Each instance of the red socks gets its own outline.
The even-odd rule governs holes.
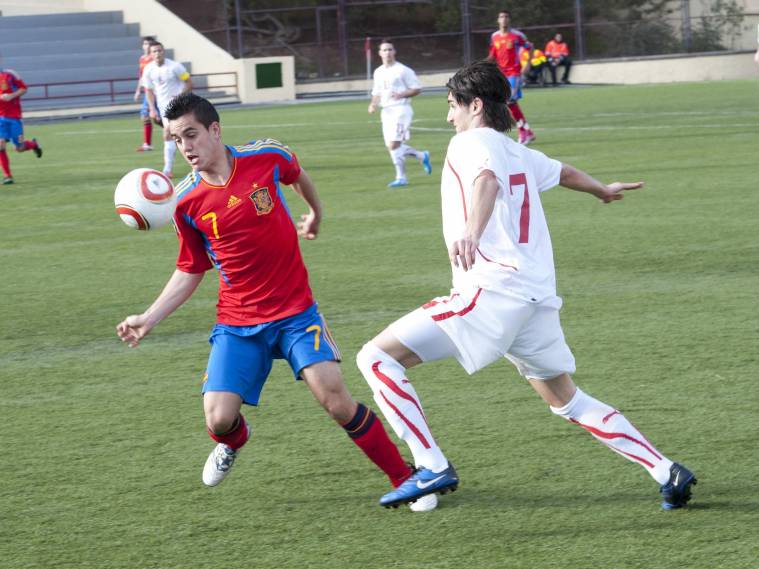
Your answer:
[[[366,455],[376,465],[387,475],[394,487],[398,486],[412,474],[412,469],[403,459],[396,445],[390,440],[380,419],[367,407],[359,403],[355,416],[347,423],[342,425],[351,439]]]
[[[518,103],[514,102],[516,103],[511,103],[507,105],[513,117],[519,126],[527,120],[525,118]]]
[[[38,148],[36,141],[30,140],[25,140],[23,143],[22,151],[34,150],[34,149]]]
[[[143,124],[144,140],[144,145],[151,145],[152,135],[152,122],[148,121]]]
[[[5,177],[11,177],[11,174],[9,166],[9,161],[7,153],[5,150],[0,150],[0,168],[1,166]]]
[[[247,441],[249,437],[249,431],[248,426],[243,416],[240,414],[234,427],[226,433],[218,435],[209,430],[208,432],[210,437],[216,442],[227,445],[234,450],[237,450],[243,446]]]

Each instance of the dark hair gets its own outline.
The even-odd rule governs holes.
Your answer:
[[[146,36],[142,37],[142,39],[143,42],[147,41],[152,43],[157,41],[154,36]]]
[[[213,122],[220,122],[219,115],[215,108],[208,100],[193,93],[183,93],[173,98],[169,103],[163,115],[167,120],[174,120],[191,113],[207,130]]]
[[[469,105],[475,98],[479,98],[483,104],[483,117],[486,125],[500,132],[508,132],[515,123],[508,109],[507,104],[511,96],[511,91],[509,83],[496,65],[487,61],[477,61],[461,69],[447,82],[446,86],[455,100],[459,104]]]
[[[501,14],[505,14],[510,17],[511,17],[511,14],[509,10],[503,9],[498,12],[499,17]]]
[[[157,45],[162,47],[163,49],[164,45],[159,41],[155,40],[151,42],[150,46],[152,49],[152,47]]]
[[[394,42],[389,38],[382,38],[379,43],[378,45],[380,46],[383,44],[389,44],[394,46]]]

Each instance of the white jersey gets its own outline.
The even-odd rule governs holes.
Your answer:
[[[497,178],[499,189],[491,217],[482,235],[473,268],[466,272],[460,267],[453,266],[453,288],[462,290],[476,288],[511,294],[529,301],[540,301],[556,294],[555,273],[551,241],[539,193],[559,184],[562,164],[537,151],[529,149],[491,128],[476,128],[458,134],[450,141],[442,175],[441,184],[444,238],[448,247],[463,236],[466,222],[471,209],[474,180],[485,170],[491,170]]]
[[[166,108],[172,99],[183,92],[184,88],[184,83],[190,76],[185,67],[180,63],[167,58],[162,65],[158,66],[154,60],[146,66],[142,75],[142,83],[145,88],[153,90],[156,100],[156,105],[161,115],[163,115]]]
[[[383,65],[374,70],[374,78],[372,96],[380,97],[380,104],[382,108],[385,108],[411,104],[410,98],[395,99],[391,97],[393,93],[399,93],[411,89],[421,89],[422,86],[414,71],[410,68],[396,61],[391,66],[387,67]]]

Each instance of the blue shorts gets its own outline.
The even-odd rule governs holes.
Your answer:
[[[142,104],[140,110],[140,116],[144,118],[149,117],[150,112],[150,109],[147,97],[143,92],[142,97]]]
[[[22,120],[3,117],[0,117],[0,138],[11,142],[18,147],[22,144],[20,139],[23,135],[23,125]]]
[[[222,391],[237,393],[247,405],[257,405],[265,382],[271,370],[274,358],[287,360],[297,380],[303,368],[322,361],[341,361],[341,356],[324,319],[314,304],[303,312],[281,320],[252,326],[234,326],[218,324],[213,327],[209,341],[212,345],[202,391]]]
[[[507,79],[510,85],[511,91],[511,96],[508,103],[513,103],[517,101],[522,98],[522,80],[521,76],[508,76]]]

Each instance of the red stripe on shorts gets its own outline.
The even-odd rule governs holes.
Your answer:
[[[432,315],[432,319],[436,321],[444,320],[450,318],[454,316],[463,316],[469,312],[474,309],[478,298],[482,291],[482,289],[478,289],[477,292],[469,305],[460,311],[458,312],[450,311],[436,315]]]

